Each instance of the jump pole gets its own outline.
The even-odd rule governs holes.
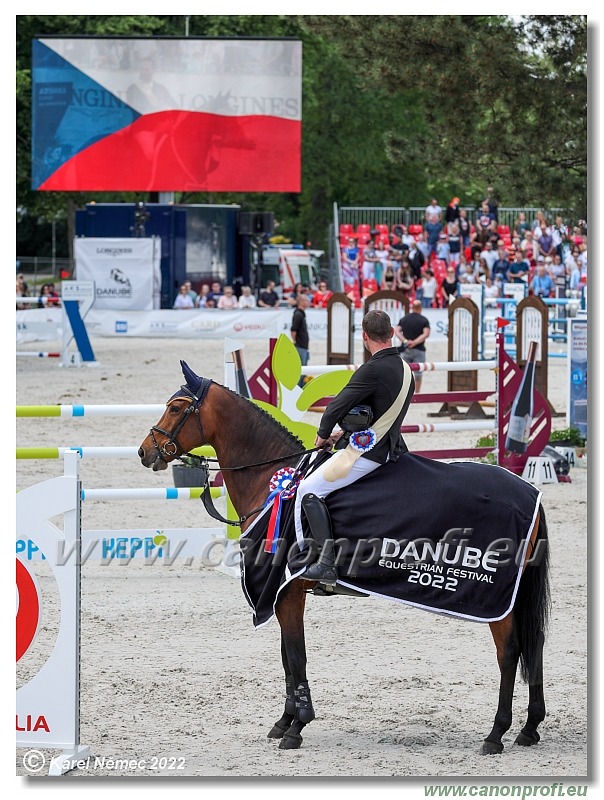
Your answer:
[[[61,352],[45,352],[23,351],[18,351],[16,354],[17,357],[26,357],[49,358],[57,358],[61,357]]]

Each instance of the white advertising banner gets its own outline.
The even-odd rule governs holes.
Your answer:
[[[86,317],[86,327],[90,336],[158,337],[167,338],[202,338],[219,340],[225,337],[244,340],[274,338],[282,333],[289,334],[293,313],[291,307],[274,310],[260,309],[233,311],[215,309],[193,310],[157,310],[149,313],[133,312],[118,313],[114,312],[99,312],[95,306]],[[327,340],[327,311],[323,309],[307,309],[306,314],[310,341]],[[430,341],[446,341],[448,333],[448,318],[446,309],[429,309],[422,312],[429,319],[431,326]],[[355,339],[360,342],[361,336],[362,311],[355,310]]]
[[[161,283],[160,264],[160,242],[157,237],[137,238],[82,238],[74,239],[75,274],[78,281],[93,281],[95,285],[95,309],[130,310],[151,310],[159,307],[159,288]]]
[[[125,310],[121,311],[107,309],[100,312],[97,302],[84,319],[88,336],[159,338],[204,339],[220,340],[226,337],[238,340],[267,339],[283,333],[289,334],[293,313],[291,308],[282,308],[277,310],[255,309],[229,311],[216,309],[192,310],[161,309],[146,311]],[[21,343],[60,338],[61,309],[37,309],[26,311],[17,311],[17,342]],[[446,341],[448,334],[448,309],[425,309],[421,312],[429,319],[431,327],[430,341]],[[327,340],[327,311],[323,309],[308,309],[306,312],[310,341]],[[355,339],[358,343],[361,339],[362,312],[358,308],[355,312]]]

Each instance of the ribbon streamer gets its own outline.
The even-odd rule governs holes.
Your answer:
[[[295,494],[297,487],[297,483],[293,479],[296,471],[290,467],[286,467],[281,469],[273,475],[269,483],[270,493],[265,504],[265,508],[272,503],[273,505],[269,521],[267,535],[264,548],[264,552],[271,553],[275,553],[277,549],[277,544],[280,534],[280,529],[282,502],[283,500],[292,498]]]

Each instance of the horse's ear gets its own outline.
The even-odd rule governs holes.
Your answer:
[[[187,386],[192,389],[195,394],[197,392],[201,384],[202,379],[194,373],[185,361],[180,360],[181,367]]]

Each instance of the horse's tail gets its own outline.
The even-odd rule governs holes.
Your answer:
[[[533,549],[525,568],[520,583],[514,608],[514,615],[520,649],[520,666],[522,679],[526,682],[531,683],[531,676],[540,674],[544,636],[547,628],[550,609],[549,560],[549,547],[547,525],[543,508],[540,504],[539,513],[539,526]]]

